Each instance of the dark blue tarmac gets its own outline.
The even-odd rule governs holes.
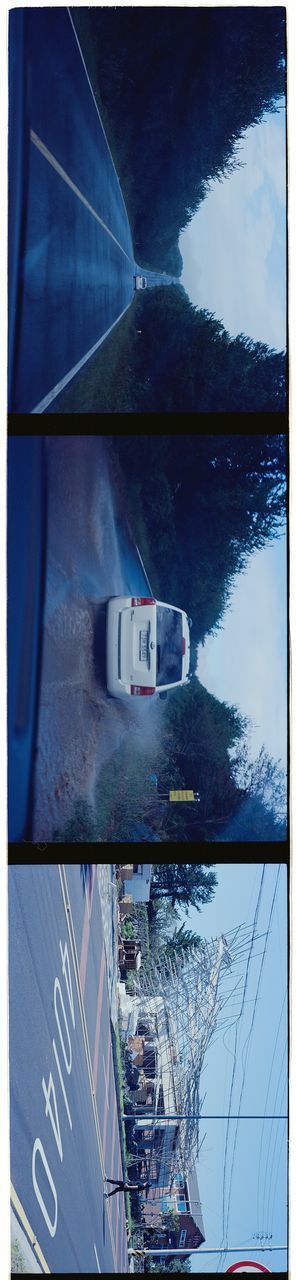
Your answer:
[[[9,867],[9,931],[11,1150],[11,1179],[51,1272],[96,1273],[95,1244],[101,1271],[107,1273],[127,1271],[127,1260],[123,1197],[114,1197],[107,1208],[103,1198],[103,1172],[96,1135],[79,1006],[65,912],[57,865],[18,866]],[[107,1045],[110,1032],[107,985],[104,978],[97,1085],[97,1101],[102,1144],[105,1130],[105,1159],[107,1176],[116,1177],[120,1163],[118,1126],[112,1057],[110,1063],[107,1118],[105,1123],[106,1091],[103,1063],[107,1056]],[[98,888],[95,883],[86,979],[85,1005],[90,1052],[93,1057],[98,982],[104,944]],[[80,948],[85,907],[83,884],[78,865],[66,870],[78,952]],[[71,1043],[72,1064],[69,1074],[66,1069],[53,999],[55,977],[60,982]],[[54,1085],[62,1154],[61,1160],[42,1086],[42,1078],[48,1088],[51,1074]],[[49,1179],[39,1151],[36,1157],[37,1180],[49,1220],[56,1229],[50,1230],[34,1189],[32,1174],[32,1151],[36,1139],[40,1139],[50,1173]],[[74,1002],[75,1022],[73,1026],[60,952],[60,941],[68,944]],[[71,1131],[53,1049],[53,1038],[56,1044],[72,1122]],[[70,1050],[59,996],[58,1007],[67,1058]],[[50,1094],[55,1119],[54,1094]]]
[[[53,8],[31,9],[24,12],[15,8],[10,14],[10,226],[18,231],[10,245],[9,296],[10,367],[9,410],[17,413],[33,411],[99,340],[130,303],[133,296],[134,257],[128,219],[120,187],[89,84],[68,10]],[[36,145],[33,137],[41,142],[115,238],[110,235]],[[16,140],[22,137],[22,156],[16,153]]]

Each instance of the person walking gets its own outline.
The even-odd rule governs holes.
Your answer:
[[[121,1179],[114,1180],[107,1178],[104,1181],[109,1183],[113,1185],[113,1189],[109,1192],[104,1191],[104,1198],[109,1198],[114,1195],[121,1191],[132,1191],[134,1190],[139,1191],[144,1190],[149,1188],[151,1184],[147,1181],[143,1182],[138,1182],[134,1183],[127,1179],[125,1181]]]

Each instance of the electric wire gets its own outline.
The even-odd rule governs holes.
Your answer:
[[[267,1219],[267,1215],[265,1215],[266,1186],[268,1174],[270,1176],[269,1193],[272,1179],[273,1159],[269,1162],[270,1156],[270,1151],[272,1139],[272,1128],[270,1128],[269,1138],[266,1159],[266,1166],[262,1200],[263,1202],[263,1217]],[[280,1084],[282,1068],[286,1055],[287,1040],[284,1047],[284,1049],[281,1064],[278,1084],[274,1102],[274,1106],[276,1105]],[[283,1091],[280,1106],[282,1105],[282,1102],[286,1092],[287,1082],[285,1078]],[[280,1122],[276,1121],[275,1140],[275,1146]]]
[[[239,1022],[243,1014],[247,988],[252,949],[253,948],[262,895],[264,882],[266,871],[266,865],[264,864],[262,870],[258,895],[254,914],[250,948],[247,962],[240,1014],[235,1028],[234,1057],[229,1096],[228,1107],[228,1118],[226,1128],[223,1169],[222,1200],[222,1229],[221,1252],[224,1255],[223,1245],[226,1233],[225,1228],[226,1202],[226,1179],[227,1157],[229,1141],[230,1122],[230,1118],[237,1060],[238,1034]],[[223,1259],[221,1255],[220,1265],[223,1266]]]
[[[283,1131],[280,1144],[276,1173],[274,1193],[272,1208],[271,1213],[271,1222],[273,1222],[275,1203],[277,1191],[277,1185],[278,1173],[280,1164],[282,1148],[286,1136],[284,1131]],[[287,1223],[287,1211],[286,1213],[286,1225]]]
[[[276,1052],[282,1018],[287,997],[287,989],[286,989],[283,1000],[279,1019],[278,1023],[275,1044],[271,1064],[268,1081],[264,1114],[268,1113],[267,1112],[268,1103],[273,1066]],[[264,1121],[263,1120],[261,1130],[261,1136],[259,1154],[258,1165],[257,1188],[258,1218],[260,1217],[259,1200],[260,1179],[263,1143],[266,1130],[265,1129]],[[275,1101],[274,1106],[275,1108]]]
[[[152,963],[152,977],[140,972],[137,990],[143,1021],[146,1016],[153,1040],[159,1019],[163,1023],[162,1034],[166,1039],[174,1091],[166,1108],[159,1108],[155,1089],[154,1104],[147,1107],[147,1117],[151,1121],[150,1136],[149,1170],[155,1169],[155,1160],[161,1161],[163,1172],[172,1168],[172,1153],[162,1150],[165,1146],[165,1125],[161,1128],[161,1116],[165,1117],[165,1110],[187,1111],[188,1121],[180,1123],[176,1132],[178,1148],[174,1164],[175,1172],[185,1170],[184,1158],[191,1159],[200,1153],[199,1125],[189,1117],[201,1112],[204,1099],[200,1099],[199,1084],[209,1042],[213,1044],[224,1028],[223,1041],[225,1049],[233,1058],[233,1064],[224,1152],[222,1215],[222,1239],[217,1270],[221,1267],[227,1244],[230,1199],[239,1121],[237,1121],[233,1145],[227,1207],[226,1211],[226,1178],[232,1099],[237,1068],[240,1024],[246,1006],[250,966],[254,957],[254,944],[258,939],[257,926],[266,869],[265,863],[262,870],[253,922],[253,926],[242,925],[228,932],[229,943],[225,943],[225,962],[222,973],[221,964],[224,959],[216,939],[207,944],[205,939],[189,960],[194,972],[188,966],[188,957],[181,953],[180,962],[167,961],[165,973]],[[248,1057],[259,998],[259,991],[268,943],[270,925],[280,872],[279,868],[264,946],[261,956],[261,963],[250,1029],[242,1049],[243,1076],[238,1109],[240,1114]],[[244,962],[247,952],[247,961],[244,975],[240,973],[236,986],[227,992],[228,973],[224,966],[231,963],[231,970]],[[234,1053],[226,1043],[226,1037],[235,1025]],[[158,1090],[162,1076],[163,1065],[158,1063]],[[224,974],[224,997],[217,992]],[[233,1017],[235,1006],[237,999],[241,1010]],[[275,1046],[268,1086],[269,1090],[276,1045]],[[228,1005],[227,1017],[223,1009]]]
[[[242,1053],[243,1061],[243,1075],[238,1106],[238,1115],[239,1117],[245,1081],[246,1070],[252,1033],[256,1015],[259,991],[268,944],[271,922],[277,895],[281,866],[279,866],[270,910],[265,943],[260,967],[250,1030],[246,1038]],[[228,1243],[228,1228],[230,1209],[230,1204],[231,1190],[238,1134],[239,1118],[236,1122],[233,1147],[229,1184],[225,1234],[226,1238],[226,1248]]]

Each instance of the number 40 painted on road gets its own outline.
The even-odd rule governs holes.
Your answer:
[[[50,1235],[54,1237],[56,1232],[58,1216],[58,1204],[56,1188],[41,1139],[35,1138],[32,1155],[32,1175],[34,1190]],[[59,1039],[59,1045],[67,1074],[70,1077],[72,1066],[72,1049],[68,1023],[62,991],[59,979],[56,977],[54,983],[53,1004]],[[63,1149],[57,1102],[56,1090],[53,1076],[50,1070],[48,1083],[42,1077],[42,1085],[45,1101],[45,1116],[49,1117],[60,1160],[63,1161]],[[75,1016],[71,973],[67,943],[63,947],[60,940],[60,949],[62,964],[62,971],[67,992],[72,1024],[75,1031]],[[37,1177],[36,1164],[37,1155],[39,1155],[52,1195],[54,1203],[54,1214],[53,1220],[42,1196]],[[60,1084],[70,1128],[72,1131],[72,1120],[58,1050],[55,1039],[53,1037],[52,1046]]]

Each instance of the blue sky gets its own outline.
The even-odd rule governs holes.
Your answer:
[[[240,144],[239,158],[243,166],[222,182],[211,183],[211,190],[179,241],[183,262],[182,283],[194,305],[207,309],[220,319],[232,337],[241,333],[266,343],[277,350],[283,350],[286,344],[286,184],[285,147],[285,111],[283,105],[278,112],[266,114],[261,123],[247,130]]]
[[[251,1031],[254,1002],[265,937],[254,946],[244,1012],[239,1021],[236,1074],[231,1109],[233,1114],[237,1114],[245,1057],[248,1053],[241,1111],[241,1115],[287,1114],[287,895],[287,869],[282,863],[271,923],[254,1024]],[[241,1121],[239,1123],[229,1206],[228,1245],[246,1246],[242,1257],[248,1258],[248,1247],[256,1244],[252,1235],[272,1232],[274,1245],[286,1243],[286,1202],[287,1134],[285,1121]],[[179,911],[180,918],[200,935],[209,939],[229,931],[243,921],[252,926],[263,867],[258,864],[226,864],[215,868],[218,882],[213,901],[198,912],[191,907],[187,916]],[[206,1132],[197,1169],[207,1248],[220,1246],[222,1237],[223,1172],[225,1157],[226,1121],[205,1119],[201,1124],[200,1140]],[[207,1051],[201,1081],[201,1093],[206,1095],[203,1107],[204,1116],[228,1114],[233,1058],[235,1029],[234,1025],[231,1030],[222,1031]],[[267,930],[278,867],[269,863],[265,871],[257,928],[258,935]],[[263,1255],[258,1252],[251,1256],[274,1271],[286,1270],[287,1261],[284,1253]],[[192,1271],[217,1271],[219,1255],[197,1256],[191,1258]],[[226,1160],[226,1203],[227,1207],[235,1130],[235,1120],[230,1123]],[[224,1272],[237,1256],[231,1254],[219,1269]],[[233,984],[238,980],[239,968],[233,970]]]
[[[215,636],[210,636],[198,650],[197,674],[202,684],[219,699],[238,707],[242,714],[250,717],[253,723],[248,732],[251,758],[256,758],[263,743],[274,760],[281,759],[283,766],[287,765],[287,654],[286,537],[282,536],[271,544],[250,556],[246,572],[237,576],[230,603],[223,620],[223,626]]]

